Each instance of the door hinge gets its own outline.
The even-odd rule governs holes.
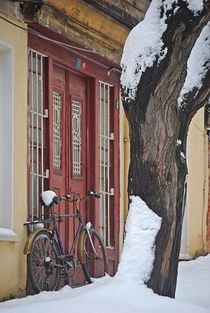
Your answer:
[[[44,174],[44,178],[49,178],[50,170],[48,169],[46,169]]]
[[[118,98],[115,103],[116,108],[119,109],[119,106],[120,102]]]
[[[108,139],[113,140],[114,140],[114,133],[112,131],[110,134],[110,138]]]
[[[49,113],[48,109],[45,109],[44,114],[44,118],[48,118],[49,117]]]

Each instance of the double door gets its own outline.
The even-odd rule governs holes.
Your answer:
[[[102,194],[100,201],[93,199],[81,202],[81,213],[85,222],[90,220],[103,237],[108,252],[109,266],[109,273],[114,274],[116,270],[118,261],[119,233],[119,158],[118,141],[119,128],[117,99],[118,95],[117,88],[112,84],[99,79],[73,71],[71,67],[60,65],[54,59],[34,50],[29,49],[29,167],[29,218],[33,220],[40,217],[39,197],[41,192],[48,189],[54,190],[60,196],[73,192],[77,193],[79,197],[84,197],[89,189],[94,189]],[[65,219],[59,226],[66,254],[71,245],[77,226],[77,221],[70,219]],[[75,208],[72,203],[61,202],[57,209],[59,214],[75,214]],[[42,48],[38,40],[35,45]]]

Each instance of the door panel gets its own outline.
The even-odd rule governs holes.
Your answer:
[[[65,82],[66,78],[65,71],[56,66],[53,66],[53,71],[52,92],[52,104],[50,107],[50,120],[52,124],[50,129],[52,129],[52,134],[50,134],[50,165],[50,188],[56,192],[60,197],[66,193],[66,182],[65,184],[66,166],[65,154],[66,148],[65,136],[66,120],[65,108],[66,100],[66,86]],[[67,231],[64,226],[66,223],[66,221],[58,226],[61,234],[62,240],[65,244],[64,243],[64,248],[66,251],[67,240],[66,242],[67,235]],[[66,207],[64,202],[59,203],[58,214],[66,214]]]
[[[70,190],[79,194],[80,197],[84,197],[86,195],[87,185],[87,154],[86,150],[87,146],[86,139],[87,141],[87,134],[86,101],[86,83],[85,79],[73,73],[69,73],[69,89],[70,111],[70,120],[69,149],[70,156],[69,161],[70,176],[68,182]],[[81,201],[81,207],[83,216],[85,217],[84,207],[84,203]]]
[[[51,118],[53,126],[52,129],[52,141],[51,145],[52,149],[51,164],[51,189],[56,191],[57,195],[65,195],[70,192],[74,192],[78,194],[78,196],[83,197],[86,193],[86,138],[86,131],[87,127],[86,122],[86,80],[77,75],[59,67],[54,65],[53,70],[52,95],[52,106]],[[72,243],[77,225],[77,221],[73,219],[65,219],[59,226],[62,237],[62,242],[65,242],[65,252],[68,253],[68,249]],[[75,214],[75,209],[73,204],[62,201],[59,207],[59,214]],[[84,218],[85,218],[84,203],[81,203],[81,211]]]

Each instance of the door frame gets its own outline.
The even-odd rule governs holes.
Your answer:
[[[87,175],[87,190],[91,189],[98,190],[99,186],[98,177],[99,177],[98,158],[98,146],[99,142],[98,135],[98,109],[97,105],[99,97],[99,81],[102,81],[113,86],[114,93],[113,96],[113,106],[114,123],[115,143],[113,147],[114,175],[114,187],[115,191],[114,202],[114,244],[115,242],[114,248],[108,248],[108,256],[113,262],[110,268],[110,273],[114,274],[116,271],[119,259],[119,225],[120,211],[119,207],[120,193],[119,165],[120,167],[119,152],[119,110],[118,106],[119,100],[119,73],[114,72],[109,77],[108,73],[113,64],[94,55],[93,56],[70,49],[61,48],[53,42],[51,43],[35,35],[29,34],[29,47],[48,56],[48,59],[46,69],[48,73],[46,80],[46,85],[48,85],[47,101],[50,105],[52,102],[52,82],[53,64],[57,64],[63,68],[71,71],[78,75],[86,77],[87,83],[87,123],[88,127],[87,134],[87,166],[88,170]],[[97,199],[89,199],[87,205],[90,207],[94,206],[96,209],[94,213],[89,212],[87,217],[94,221],[98,218],[98,212],[99,205]],[[49,123],[49,140],[52,141],[52,123]],[[82,61],[85,67],[78,68],[78,60]],[[52,170],[52,159],[50,165],[50,173]],[[89,127],[94,120],[94,127]],[[45,35],[48,35],[47,30],[45,30]]]

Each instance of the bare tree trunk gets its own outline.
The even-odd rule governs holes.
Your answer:
[[[187,8],[185,3],[181,1],[182,5],[176,15],[168,18],[168,28],[163,37],[163,41],[168,49],[168,53],[165,59],[159,64],[147,69],[142,76],[139,84],[135,101],[128,103],[124,101],[124,107],[129,124],[131,147],[131,159],[129,172],[128,195],[139,195],[155,213],[162,217],[161,228],[156,238],[156,249],[154,265],[150,280],[146,283],[158,294],[174,297],[176,286],[178,262],[180,247],[182,223],[185,204],[185,182],[187,171],[185,155],[186,149],[186,140],[189,123],[198,109],[206,103],[209,92],[209,72],[206,77],[202,87],[196,96],[194,91],[187,95],[187,106],[179,111],[177,101],[186,76],[187,61],[193,46],[201,31],[206,24],[210,17],[209,11],[205,11],[201,16],[194,17]]]

